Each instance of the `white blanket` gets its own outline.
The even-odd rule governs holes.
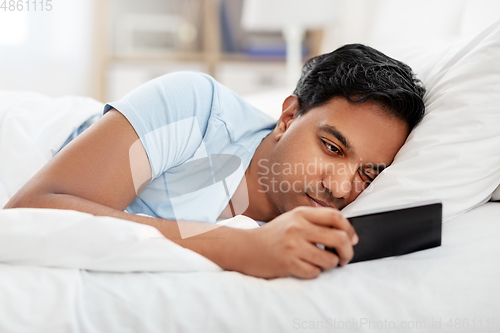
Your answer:
[[[77,268],[97,271],[120,272],[147,271],[154,272],[159,271],[180,272],[203,271],[221,271],[219,267],[209,260],[168,240],[154,227],[110,217],[96,217],[90,214],[67,210],[22,208],[21,209],[0,210],[0,262],[12,264],[50,267]]]
[[[92,115],[102,112],[103,104],[87,97],[71,96],[52,98],[35,92],[15,91],[0,91],[0,207],[4,206],[7,202],[24,184],[28,180],[50,160],[73,131]]]
[[[387,331],[416,332],[415,325],[432,332],[456,331],[460,325],[475,325],[474,332],[498,332],[500,308],[500,267],[498,259],[500,252],[500,203],[489,203],[443,225],[443,246],[403,256],[352,264],[326,272],[314,280],[301,280],[293,278],[270,280],[257,279],[234,272],[222,271],[210,261],[165,239],[152,227],[107,217],[98,217],[78,212],[41,209],[0,210],[0,290],[0,332],[172,332],[176,331],[207,332],[249,332],[332,331],[334,326],[349,332]]]

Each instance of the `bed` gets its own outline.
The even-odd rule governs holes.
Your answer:
[[[500,65],[500,21],[478,34],[465,40],[442,43],[435,48],[420,46],[387,49],[387,53],[407,62],[419,73],[428,88],[426,120],[413,132],[392,166],[386,169],[359,198],[343,211],[348,217],[368,209],[418,201],[424,198],[444,201],[442,246],[406,255],[352,264],[325,272],[312,281],[289,278],[265,280],[223,270],[207,259],[168,240],[152,227],[109,217],[98,217],[81,212],[49,209],[18,209],[0,210],[0,332],[326,332],[337,331],[360,332],[500,332],[500,207],[498,186],[500,182]],[[54,155],[65,140],[83,121],[102,110],[103,104],[89,98],[73,96],[54,98],[31,92],[0,91],[0,208],[35,173]],[[286,91],[247,97],[250,102],[264,109],[276,103]],[[238,227],[241,216],[225,223]],[[450,169],[449,160],[463,167]]]
[[[22,209],[1,211],[0,238],[0,332],[260,332],[345,331],[352,332],[383,331],[412,332],[416,331],[437,332],[469,331],[474,332],[498,332],[500,328],[500,294],[498,257],[500,253],[500,223],[500,203],[490,202],[444,224],[442,246],[408,255],[352,264],[323,273],[316,280],[302,280],[291,278],[264,280],[221,270],[208,260],[165,239],[152,227],[107,217],[99,217],[72,211]]]

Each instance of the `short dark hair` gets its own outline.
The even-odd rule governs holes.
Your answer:
[[[347,44],[330,53],[317,56],[308,60],[303,67],[302,73],[294,92],[299,101],[299,107],[298,116],[313,108],[320,106],[328,102],[334,97],[343,97],[352,103],[362,103],[368,101],[372,101],[378,104],[388,113],[406,122],[411,130],[420,122],[426,112],[423,100],[425,89],[420,81],[409,66],[382,53],[368,46],[360,44]]]

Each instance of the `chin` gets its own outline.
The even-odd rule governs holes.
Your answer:
[[[307,200],[304,200],[303,195],[297,194],[292,197],[282,198],[284,199],[282,207],[284,209],[280,209],[281,213],[284,213],[294,209],[295,208],[302,206],[310,206],[306,195],[305,198]]]

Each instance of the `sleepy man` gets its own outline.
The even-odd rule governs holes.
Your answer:
[[[358,240],[355,230],[339,210],[355,200],[384,168],[390,165],[412,129],[419,123],[424,114],[424,88],[408,66],[364,45],[352,44],[310,59],[304,66],[301,77],[293,94],[285,99],[278,122],[256,109],[208,75],[194,72],[180,72],[161,76],[142,85],[117,102],[106,104],[103,116],[64,148],[11,198],[5,208],[28,207],[72,209],[100,216],[110,216],[154,226],[167,238],[208,258],[223,268],[265,278],[292,276],[311,278],[318,276],[322,270],[345,265],[353,256],[353,247]],[[257,229],[239,229],[223,226],[215,227],[215,222],[240,214],[265,223]],[[338,255],[319,248],[316,243],[335,248]]]

